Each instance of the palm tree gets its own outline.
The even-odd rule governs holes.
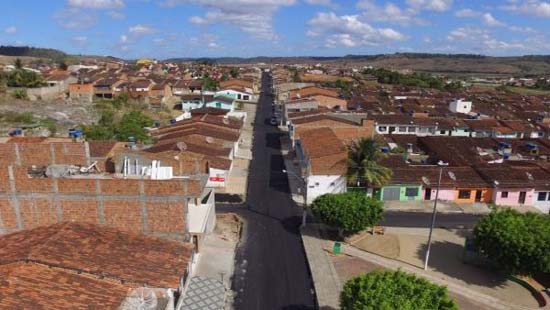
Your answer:
[[[385,156],[378,147],[377,143],[374,139],[366,138],[362,138],[354,141],[348,146],[348,167],[347,176],[349,184],[363,184],[366,186],[371,186],[377,188],[382,187],[390,181],[392,173],[391,169],[385,167],[379,164],[379,161]]]

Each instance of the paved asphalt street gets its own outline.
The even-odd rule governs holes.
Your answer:
[[[234,304],[236,309],[277,309],[292,310],[315,309],[315,296],[299,231],[301,211],[291,199],[287,176],[281,172],[284,168],[284,161],[280,151],[280,132],[276,127],[269,125],[272,98],[269,93],[270,77],[264,73],[262,80],[263,91],[259,100],[254,129],[253,159],[249,168],[247,200],[244,204],[229,204],[217,203],[217,212],[235,212],[245,219],[243,235],[236,254],[235,271],[232,286],[236,294]],[[382,225],[401,227],[428,227],[431,219],[431,213],[401,212],[385,212]],[[450,228],[473,227],[479,216],[465,214],[438,214],[436,226]]]
[[[315,304],[311,279],[298,228],[300,224],[300,211],[291,199],[286,175],[282,173],[284,162],[280,150],[279,129],[268,124],[271,111],[272,98],[269,93],[270,77],[265,73],[262,79],[263,91],[259,100],[254,129],[253,159],[249,169],[247,200],[244,206],[235,207],[246,222],[241,242],[237,250],[233,283],[235,293],[235,309],[285,309],[289,310],[314,309]],[[228,208],[218,204],[220,211]]]

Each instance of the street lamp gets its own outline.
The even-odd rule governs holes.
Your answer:
[[[303,183],[303,208],[302,219],[301,228],[303,228],[306,226],[307,212],[307,184],[306,179],[302,177],[291,171],[284,169],[283,168],[282,172],[293,176],[299,180]]]
[[[435,223],[436,217],[438,197],[440,188],[441,181],[443,173],[443,167],[448,166],[449,164],[439,160],[438,165],[440,167],[438,180],[436,194],[434,202],[433,210],[432,214],[431,223],[429,234],[427,252],[426,250],[424,265],[424,270],[427,270],[428,266],[429,257],[431,248],[432,235]],[[448,171],[448,176],[454,181],[456,181],[456,175],[452,172]],[[430,185],[430,182],[428,178],[422,177],[423,182],[427,185]]]

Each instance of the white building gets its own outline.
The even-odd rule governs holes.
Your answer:
[[[472,106],[472,102],[470,101],[466,101],[462,99],[458,99],[453,101],[449,104],[449,110],[454,113],[458,113],[467,114],[471,112]]]
[[[306,195],[308,204],[311,204],[319,196],[330,193],[334,194],[346,192],[347,187],[346,176],[346,168],[347,152],[346,148],[330,128],[324,127],[322,128],[314,129],[301,133],[296,148],[297,156],[301,164],[303,180],[307,187]]]

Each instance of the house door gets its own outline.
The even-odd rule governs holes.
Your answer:
[[[520,192],[518,202],[520,204],[524,204],[526,199],[526,192]]]
[[[432,192],[431,188],[427,188],[426,187],[425,192],[424,200],[431,200],[431,192]]]
[[[475,202],[481,202],[482,196],[482,192],[481,190],[477,190],[476,193],[475,198]]]
[[[391,188],[384,188],[383,195],[383,200],[386,201],[392,201],[390,200],[396,201],[400,200],[400,188],[393,188],[389,187]]]

